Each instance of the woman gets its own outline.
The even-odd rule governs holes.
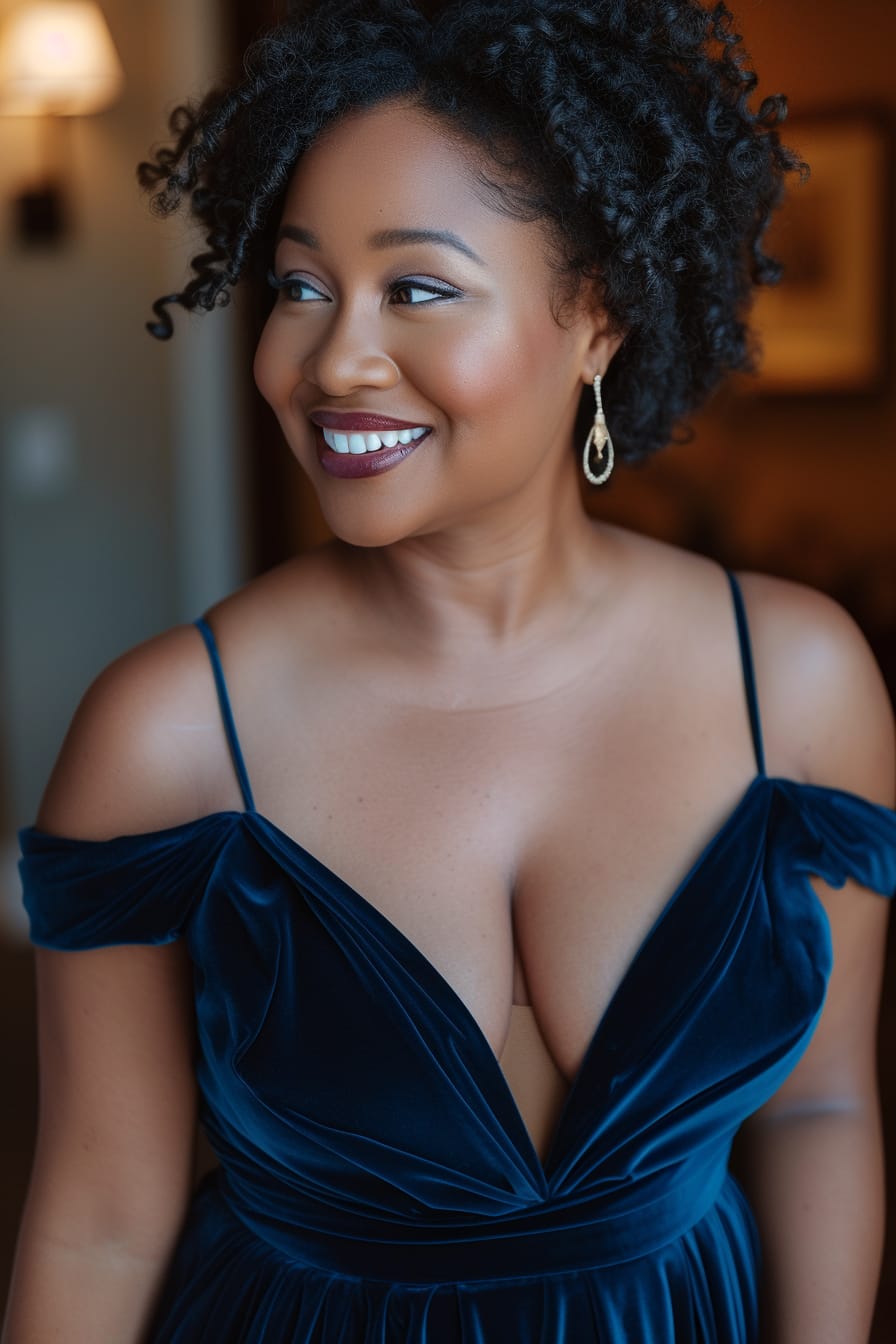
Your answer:
[[[712,562],[591,521],[578,482],[660,447],[726,372],[749,364],[745,313],[753,285],[776,276],[760,242],[792,157],[778,142],[781,101],[748,107],[754,84],[725,11],[691,3],[325,3],[307,5],[250,52],[244,84],[176,118],[177,144],[141,170],[164,212],[189,198],[210,239],[186,290],[157,304],[156,336],[171,334],[170,305],[210,309],[256,263],[270,270],[276,299],[257,352],[256,378],[316,493],[335,540],[256,579],[206,614],[127,653],[98,677],[75,716],[34,826],[22,832],[23,874],[39,961],[43,1115],[5,1340],[474,1344],[866,1341],[882,1249],[881,1158],[873,1053],[887,895],[896,887],[892,716],[877,668],[850,618],[819,594],[759,575],[727,576]],[[196,1075],[202,1119],[221,1166],[191,1197]],[[739,1128],[745,1194],[727,1164]]]

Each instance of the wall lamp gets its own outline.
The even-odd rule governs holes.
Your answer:
[[[0,115],[42,118],[42,169],[39,181],[19,194],[15,202],[19,240],[27,245],[58,243],[66,232],[65,192],[62,185],[71,156],[68,135],[69,118],[102,112],[116,101],[124,83],[122,67],[100,5],[84,0],[38,0],[15,7],[0,28]]]

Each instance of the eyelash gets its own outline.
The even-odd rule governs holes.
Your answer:
[[[424,307],[440,300],[455,299],[462,296],[462,292],[450,286],[439,286],[429,281],[423,282],[411,277],[405,277],[393,283],[388,290],[391,296],[406,290],[418,290],[431,294],[432,298],[415,303],[398,305],[413,307]],[[298,297],[303,289],[311,290],[322,299],[326,299],[310,282],[299,277],[284,276],[280,278],[271,270],[268,275],[268,283],[275,291],[284,293],[289,301],[296,303],[308,302]]]

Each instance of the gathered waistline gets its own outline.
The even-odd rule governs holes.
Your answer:
[[[712,1210],[730,1177],[724,1167],[696,1185],[692,1178],[638,1208],[601,1215],[599,1198],[591,1208],[580,1202],[545,1201],[512,1217],[481,1218],[467,1224],[411,1226],[346,1214],[366,1235],[349,1235],[281,1220],[248,1205],[230,1187],[225,1175],[217,1181],[219,1195],[235,1218],[253,1234],[292,1261],[307,1267],[351,1277],[412,1284],[433,1284],[512,1279],[609,1267],[652,1254],[684,1236]]]

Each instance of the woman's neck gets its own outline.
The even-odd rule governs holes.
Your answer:
[[[437,533],[411,537],[381,548],[344,547],[347,571],[367,610],[375,612],[379,626],[396,630],[409,653],[454,663],[523,650],[560,634],[585,609],[592,609],[596,599],[595,576],[607,573],[614,543],[586,514],[573,477],[574,496],[527,513],[507,511],[503,518],[471,521]],[[601,564],[601,552],[606,552],[606,564]]]

